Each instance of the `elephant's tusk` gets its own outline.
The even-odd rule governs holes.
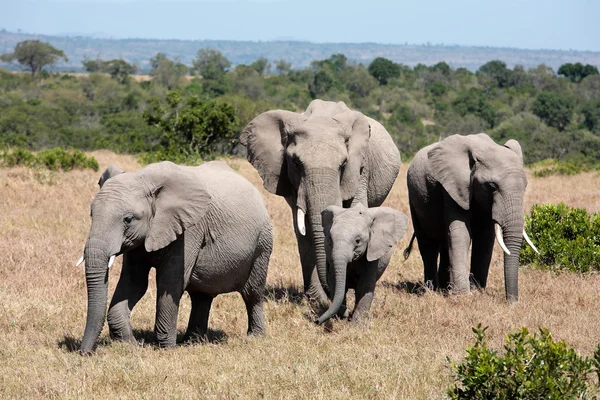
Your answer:
[[[532,242],[528,236],[525,230],[523,230],[523,236],[526,241],[531,247],[538,255],[540,254],[538,250]]]
[[[299,233],[303,236],[307,235],[306,234],[305,221],[305,214],[303,210],[302,209],[298,207],[297,212],[297,226]]]
[[[507,247],[506,246],[503,240],[502,228],[497,224],[496,225],[496,230],[495,228],[496,234],[496,239],[503,250],[507,255],[510,255],[511,254]]]
[[[114,255],[112,255],[109,260],[108,265],[108,269],[110,269],[114,262],[116,258],[116,256]]]
[[[82,257],[77,261],[76,266],[77,267],[79,267],[84,261],[84,256],[80,256]]]

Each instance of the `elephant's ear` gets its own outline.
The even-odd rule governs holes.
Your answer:
[[[284,155],[288,140],[288,133],[294,125],[300,121],[300,114],[283,110],[271,110],[263,113],[254,118],[244,129],[240,137],[240,141],[247,149],[247,160],[255,167],[262,179],[265,189],[272,193],[285,197],[292,195],[292,186],[288,178],[287,165],[284,159]]]
[[[193,172],[170,168],[166,170],[154,169],[147,172],[140,171],[143,180],[149,183],[152,188],[153,206],[153,215],[148,234],[145,240],[145,248],[149,253],[165,247],[175,240],[188,228],[202,220],[211,202],[211,197],[205,186]]]
[[[503,146],[511,150],[518,155],[521,160],[521,164],[523,163],[523,159],[522,150],[520,145],[519,142],[513,139],[509,139]]]
[[[471,171],[475,163],[475,159],[468,144],[469,138],[465,136],[457,135],[452,135],[443,140],[428,151],[429,167],[429,172],[432,177],[443,186],[446,191],[457,204],[465,210],[469,210],[470,206],[471,192]]]
[[[117,175],[119,175],[125,172],[125,171],[115,164],[111,163],[102,174],[97,182],[101,189],[102,187],[107,180]]]
[[[368,120],[361,112],[348,110],[334,116],[334,120],[346,125],[346,134],[345,138],[348,154],[348,158],[341,177],[340,186],[341,195],[343,200],[347,200],[355,196],[359,188],[362,170],[366,159],[366,153],[371,130]]]
[[[373,261],[382,257],[403,237],[407,230],[408,220],[407,216],[399,211],[388,207],[376,207],[367,209],[373,220],[371,226],[369,243],[366,256],[368,261]]]

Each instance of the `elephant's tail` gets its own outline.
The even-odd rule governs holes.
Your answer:
[[[413,232],[413,234],[407,248],[403,251],[404,260],[407,260],[411,253],[414,240],[416,236],[416,232]]]

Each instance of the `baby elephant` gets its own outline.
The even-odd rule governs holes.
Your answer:
[[[88,293],[88,310],[86,326],[81,346],[81,353],[92,353],[105,320],[109,269],[116,256],[124,255],[120,278],[111,301],[107,317],[111,337],[124,341],[135,341],[130,320],[131,311],[146,292],[150,268],[155,268],[157,285],[155,331],[160,347],[175,346],[179,305],[184,290],[189,293],[192,305],[186,337],[202,336],[206,334],[212,299],[219,294],[235,291],[240,292],[248,310],[248,334],[263,334],[265,330],[263,310],[263,297],[269,259],[272,251],[273,235],[271,223],[261,194],[251,183],[236,173],[224,163],[214,161],[195,167],[181,167],[169,162],[152,164],[136,172],[127,173],[115,166],[110,166],[98,181],[101,188],[91,206],[91,226],[84,253],[85,268]]]
[[[407,227],[408,219],[406,215],[391,208],[383,207],[366,208],[362,203],[350,208],[343,208],[336,206],[329,206],[321,213],[326,241],[327,269],[328,286],[333,289],[332,295],[333,299],[329,309],[316,321],[320,325],[340,311],[341,306],[345,309],[346,293],[349,288],[355,289],[355,307],[351,317],[352,321],[359,321],[368,315],[373,298],[376,282],[382,275],[389,263],[392,253],[392,248],[405,234]]]

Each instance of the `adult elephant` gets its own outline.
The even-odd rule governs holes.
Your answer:
[[[108,272],[116,256],[123,254],[122,272],[108,311],[108,321],[111,337],[124,341],[134,341],[130,319],[131,311],[147,290],[149,269],[155,267],[157,292],[155,333],[160,346],[165,347],[176,345],[178,306],[184,291],[189,291],[192,306],[186,337],[206,335],[212,299],[218,294],[236,291],[241,293],[247,309],[249,334],[264,334],[263,299],[268,263],[272,248],[273,235],[270,219],[260,193],[253,185],[222,162],[210,162],[197,167],[180,167],[168,161],[150,165],[134,173],[127,173],[115,166],[109,167],[98,181],[101,189],[92,202],[91,211],[92,222],[84,253],[86,279],[88,294],[88,313],[81,349],[83,354],[92,352],[105,321],[108,284]]]
[[[258,115],[243,130],[240,140],[247,148],[247,158],[262,177],[265,189],[286,199],[291,209],[302,267],[305,293],[321,306],[327,307],[327,296],[323,289],[327,290],[326,257],[321,212],[329,205],[348,207],[359,203],[372,208],[382,204],[392,187],[400,168],[400,154],[390,135],[381,124],[359,112],[351,110],[342,102],[314,100],[303,113],[280,110],[273,110]]]
[[[518,301],[518,276],[519,254],[523,236],[532,245],[524,230],[524,210],[523,201],[527,183],[523,163],[521,147],[517,141],[509,140],[503,145],[496,144],[488,135],[482,133],[468,136],[454,135],[420,150],[415,156],[408,169],[407,180],[410,208],[414,229],[424,266],[424,277],[426,284],[461,292],[470,291],[470,276],[476,285],[485,289],[495,236],[504,251],[505,294],[509,301]],[[469,248],[472,244],[470,271],[468,263]],[[412,241],[405,252],[407,258],[410,253]]]

